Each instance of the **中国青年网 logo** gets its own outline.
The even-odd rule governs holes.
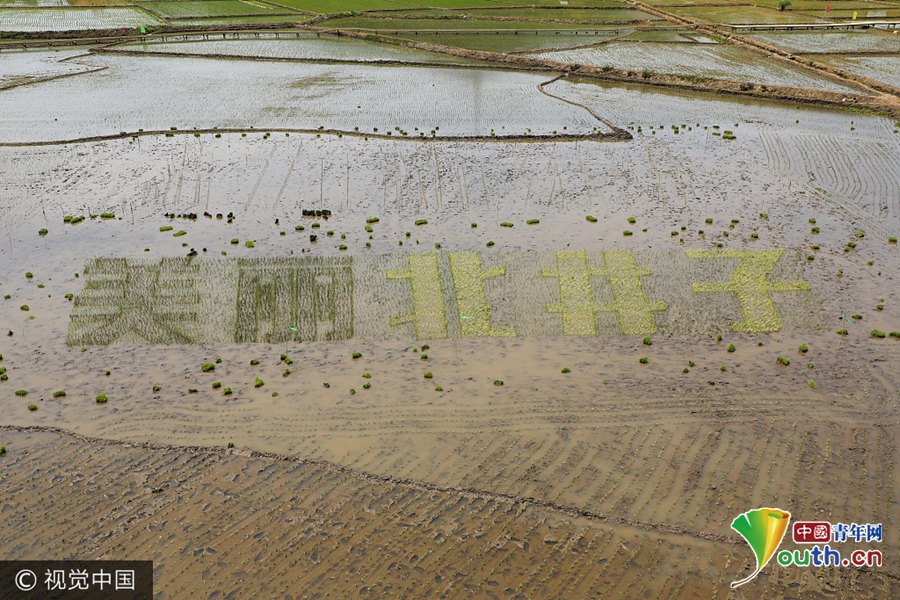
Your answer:
[[[857,543],[882,543],[883,524],[833,523],[822,521],[796,521],[791,528],[792,539],[795,544],[809,544],[809,547],[790,550],[778,550],[790,524],[791,514],[780,509],[766,507],[745,512],[733,520],[731,528],[740,533],[754,552],[757,563],[756,569],[747,577],[731,584],[733,589],[753,580],[773,557],[783,567],[795,566],[804,567],[864,567],[881,566],[883,561],[882,551],[874,549],[855,549],[846,556],[830,545],[853,541]]]

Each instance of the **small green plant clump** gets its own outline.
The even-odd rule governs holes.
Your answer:
[[[151,387],[153,392],[158,392],[161,390],[161,386],[157,385],[155,385]]]
[[[635,224],[636,222],[636,218],[634,217],[628,217],[627,220],[629,224]]]
[[[323,382],[323,387],[328,388],[330,388],[330,383],[328,382]]]
[[[812,389],[816,389],[816,384],[813,380],[809,380],[808,383],[809,387]]]
[[[2,455],[6,453],[6,447],[4,446],[0,446],[0,455]]]
[[[855,314],[851,316],[853,317],[852,318],[856,320],[862,320],[863,318],[864,317],[860,314]]]
[[[234,442],[230,441],[227,444],[227,448],[232,449],[230,448],[234,448]]]
[[[895,331],[888,333],[889,337],[891,337],[896,339],[900,339],[900,332],[896,331]]]
[[[48,230],[45,228],[43,228],[39,230],[39,235],[43,236],[48,234]]]
[[[282,376],[286,378],[287,377],[291,374],[291,370],[292,369],[288,368],[283,371]]]
[[[27,406],[28,410],[33,412],[34,411],[38,410],[38,409],[37,405],[33,404],[31,404]]]
[[[59,390],[61,391],[56,391],[52,394],[54,398],[66,397],[66,392],[63,390]]]
[[[491,247],[495,245],[496,244],[492,241],[488,241],[486,245],[487,247]]]
[[[231,395],[232,393],[232,389],[229,387],[225,387],[223,390],[223,395]]]
[[[647,336],[643,338],[643,344],[648,346],[652,345],[652,338],[649,336]]]
[[[196,388],[189,388],[188,391],[188,393],[198,393],[198,389]]]
[[[201,366],[202,373],[213,371],[215,367],[214,363],[206,363]]]
[[[264,385],[264,381],[258,377],[256,377],[254,387],[257,388],[261,387]]]
[[[891,244],[896,244],[897,242],[897,237],[893,236],[892,236],[888,238],[888,242]]]
[[[721,364],[720,369],[722,372],[726,372],[727,371],[727,367],[726,365],[722,365]]]
[[[871,335],[876,338],[885,338],[885,333],[882,331],[875,329],[876,330],[872,330]]]
[[[839,329],[837,332],[838,335],[847,336],[848,334],[848,330],[846,329]]]
[[[572,370],[567,367],[566,367],[561,370],[561,372],[564,374],[570,373],[571,371]]]
[[[428,223],[429,222],[425,219],[420,219],[415,221],[415,225],[420,226],[427,225]]]
[[[103,404],[107,403],[107,397],[105,393],[101,393],[95,399],[98,404]]]
[[[27,305],[23,305],[19,308],[23,311],[27,311],[26,312],[30,310],[30,307]]]
[[[352,358],[354,359],[358,359],[362,357],[362,354],[359,352],[353,352],[352,354]]]
[[[184,230],[181,230],[172,235],[174,236],[172,237],[180,237],[185,235],[188,233]]]
[[[644,364],[648,364],[649,360],[647,356],[639,358],[639,363]]]
[[[510,222],[501,222],[500,225],[501,227],[510,228],[514,227],[514,224]]]
[[[217,389],[221,388],[221,382],[213,382],[212,385],[212,389]]]
[[[539,219],[528,219],[526,222],[526,224],[531,225],[535,225],[540,223]]]
[[[258,359],[251,359],[250,364],[251,366],[255,366],[260,364],[260,360]]]
[[[585,219],[589,222],[595,223],[599,220],[595,217],[591,215],[587,215]]]
[[[494,380],[493,383],[496,386],[503,386],[504,384],[505,383],[501,380]]]
[[[254,248],[255,246],[254,242],[250,240],[248,240],[245,242],[245,246],[248,248]]]
[[[21,397],[27,396],[28,392],[28,390],[16,390],[15,393],[16,396],[23,396]]]
[[[784,357],[778,356],[776,359],[776,361],[785,366],[787,366],[790,364],[790,360]]]
[[[736,346],[733,344],[729,344],[729,345],[727,348],[727,352],[732,353],[736,351]]]
[[[435,391],[439,392],[443,392],[443,388],[440,386],[436,386],[435,389]]]
[[[808,352],[808,346],[805,344],[801,344],[798,349],[800,353],[804,353]]]
[[[429,372],[424,373],[424,378],[427,379],[432,379],[433,377],[433,373],[429,371]]]

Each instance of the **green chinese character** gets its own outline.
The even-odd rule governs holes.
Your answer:
[[[559,279],[560,302],[547,304],[548,312],[561,313],[564,335],[597,335],[596,313],[601,312],[616,312],[623,335],[631,335],[656,332],[651,312],[667,310],[663,302],[649,302],[645,297],[640,277],[651,274],[649,270],[637,268],[631,251],[603,251],[605,269],[588,267],[586,252],[557,252],[557,270],[546,269],[541,272],[544,277],[555,277]],[[613,302],[595,303],[593,296],[591,277],[604,276],[608,278],[613,294]]]
[[[462,253],[449,253],[449,259],[455,293],[461,320],[462,337],[507,337],[516,336],[516,329],[508,327],[491,327],[490,307],[485,296],[484,282],[488,279],[505,275],[505,267],[497,266],[486,270],[482,268],[479,256],[472,251]]]
[[[390,325],[394,326],[413,321],[417,339],[438,339],[447,337],[447,326],[443,294],[438,270],[437,255],[433,253],[408,254],[408,271],[387,271],[387,279],[410,279],[413,299],[413,312],[394,316],[390,320]]]
[[[809,291],[811,287],[804,281],[780,282],[770,282],[766,280],[785,250],[783,248],[765,250],[724,250],[720,251],[708,250],[696,250],[686,251],[687,257],[693,259],[726,258],[732,259],[737,258],[740,262],[733,272],[731,283],[693,283],[693,291],[700,293],[735,293],[739,301],[744,321],[732,325],[733,331],[748,332],[768,332],[781,330],[781,322],[770,296],[770,292]]]

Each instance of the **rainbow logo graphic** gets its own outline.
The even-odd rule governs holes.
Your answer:
[[[791,514],[778,508],[769,508],[765,507],[745,512],[736,517],[730,526],[743,537],[754,552],[758,566],[753,573],[744,579],[730,583],[732,588],[736,588],[754,579],[776,553],[789,525]]]

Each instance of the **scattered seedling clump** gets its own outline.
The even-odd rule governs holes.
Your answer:
[[[105,393],[101,393],[95,399],[98,404],[103,404],[107,403],[107,397]]]
[[[201,366],[202,373],[213,371],[215,367],[214,363],[206,363]]]
[[[570,373],[571,371],[567,366],[560,371],[564,374]]]
[[[33,404],[31,404],[27,407],[29,411],[37,411],[38,409],[37,405]]]
[[[505,383],[501,380],[494,380],[493,383],[496,386],[503,386],[504,384]]]
[[[644,364],[648,364],[649,360],[647,356],[639,358],[639,363]]]
[[[257,388],[261,387],[264,385],[264,381],[258,377],[256,377],[254,387]]]
[[[15,393],[16,396],[23,396],[21,397],[27,396],[28,392],[28,390],[16,390]]]
[[[871,335],[876,338],[884,338],[886,334],[882,331],[875,329],[871,331]]]
[[[790,360],[784,357],[778,356],[776,359],[779,363],[785,366],[787,366],[790,364]]]

